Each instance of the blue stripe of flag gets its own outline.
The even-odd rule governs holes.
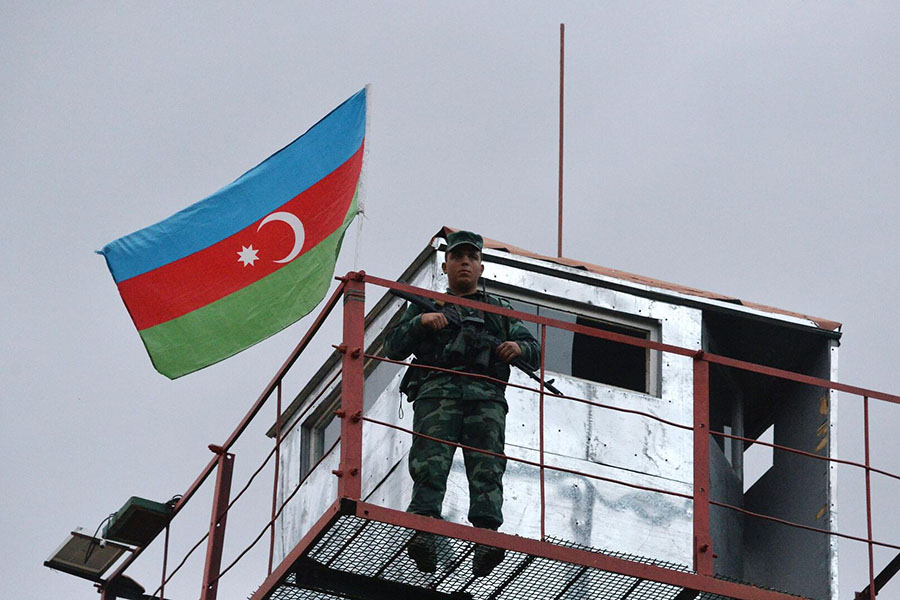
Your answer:
[[[252,224],[318,182],[346,161],[360,148],[365,134],[366,90],[362,89],[336,108],[297,139],[219,191],[162,221],[109,243],[97,252],[104,255],[116,284],[169,263],[208,247]]]

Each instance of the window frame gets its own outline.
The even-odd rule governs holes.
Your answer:
[[[341,380],[337,379],[334,384],[334,388],[319,405],[301,424],[301,478],[305,478],[324,455],[326,450],[324,439],[324,433],[330,424],[337,418],[335,413],[341,406]],[[368,381],[375,370],[382,366],[395,369],[394,373],[387,378],[384,386],[380,387],[376,396],[367,402],[365,391],[371,392],[371,388],[366,388],[364,382],[364,410],[368,410],[373,402],[378,399],[390,383],[402,370],[404,366],[369,358],[364,365],[364,380]],[[370,354],[378,355],[382,354],[383,342],[383,334],[369,350]]]
[[[528,292],[521,289],[494,282],[486,282],[485,288],[487,292],[497,296],[571,314],[577,319],[583,318],[620,328],[625,328],[645,332],[647,341],[661,342],[662,332],[662,321],[648,317],[604,308],[573,301],[567,301],[554,297]],[[660,351],[646,349],[645,372],[645,391],[623,388],[612,384],[576,376],[570,373],[563,373],[545,368],[545,372],[561,376],[660,398],[662,391],[662,360]]]
[[[306,477],[312,470],[315,465],[325,454],[324,442],[324,432],[337,416],[333,413],[339,408],[341,396],[340,391],[340,382],[338,381],[334,389],[319,406],[301,425],[301,479]]]

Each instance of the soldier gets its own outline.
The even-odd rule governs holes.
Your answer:
[[[521,321],[453,304],[445,304],[440,312],[429,312],[411,303],[396,327],[388,333],[384,346],[386,356],[400,361],[415,353],[414,364],[426,364],[456,371],[483,374],[502,381],[508,381],[511,363],[518,360],[534,370],[540,362],[540,346]],[[505,422],[508,410],[503,385],[489,380],[416,367],[409,367],[400,388],[414,404],[414,432],[499,454],[504,454]],[[439,518],[455,447],[414,435],[409,456],[409,471],[413,481],[412,498],[406,512]],[[506,466],[506,459],[464,449],[464,458],[469,488],[469,520],[473,526],[497,530],[502,523],[502,479]],[[448,276],[449,294],[508,308],[509,302],[478,290],[478,281],[483,272],[482,257],[483,240],[480,235],[465,230],[448,234],[443,272]],[[408,552],[420,571],[432,573],[436,570],[436,553],[433,535],[420,533],[409,543]],[[488,575],[505,557],[503,549],[477,545],[473,557],[473,574],[480,577]]]

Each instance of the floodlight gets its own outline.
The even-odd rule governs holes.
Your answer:
[[[112,515],[103,532],[104,538],[135,546],[145,547],[161,532],[171,518],[174,505],[170,502],[165,504],[137,497],[131,497],[119,511]]]
[[[127,546],[108,541],[95,538],[84,533],[82,528],[76,528],[63,542],[44,564],[47,567],[97,582],[102,582],[101,576],[108,569],[120,558],[125,551],[130,550]]]

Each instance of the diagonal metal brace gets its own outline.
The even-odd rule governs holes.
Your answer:
[[[897,554],[874,579],[874,590],[876,595],[900,570],[900,554]],[[862,591],[856,593],[855,600],[868,600],[873,597],[870,593],[870,586],[866,586]]]

